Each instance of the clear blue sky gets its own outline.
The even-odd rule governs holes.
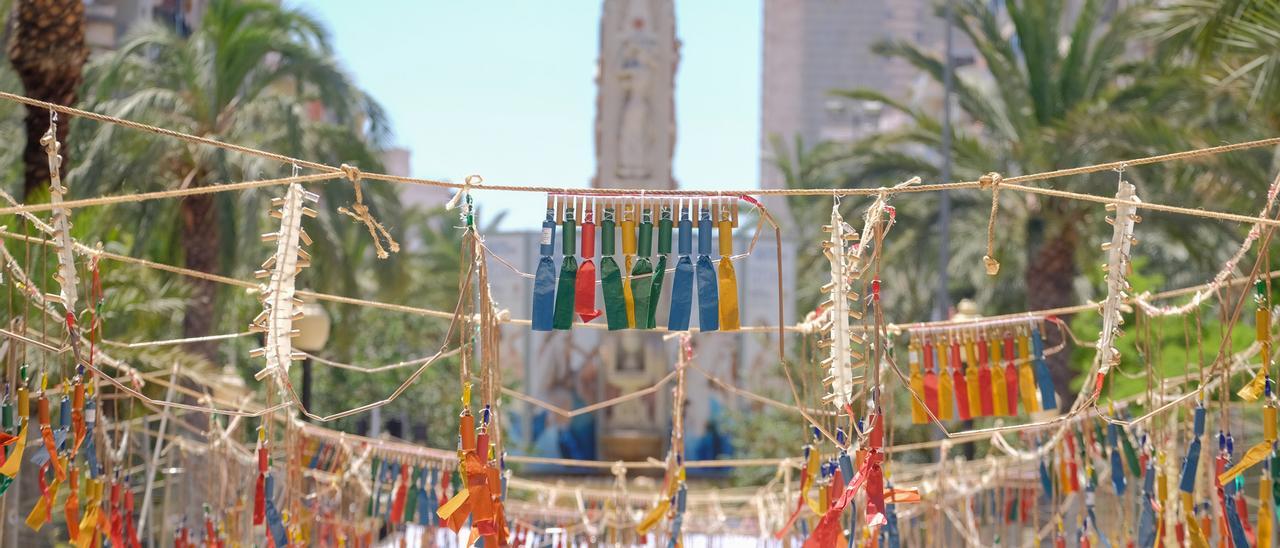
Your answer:
[[[490,2],[397,0],[373,2],[320,0],[298,3],[330,25],[341,63],[391,114],[397,143],[412,149],[412,175],[461,181],[467,174],[478,173],[491,183],[586,187],[594,171],[593,129],[595,97],[594,76],[598,45],[600,0]],[[682,187],[737,188],[758,186],[762,12],[760,0],[733,2],[677,0],[677,36],[682,42],[682,57],[676,80],[677,136],[674,173]],[[502,228],[531,228],[541,223],[541,207],[523,207],[524,202],[542,203],[536,195],[489,192],[477,197],[490,216],[499,209],[511,210]]]

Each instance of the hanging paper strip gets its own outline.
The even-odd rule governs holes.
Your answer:
[[[970,389],[964,372],[962,366],[959,343],[953,338],[949,347],[950,359],[954,384],[955,399],[958,415],[960,420],[970,420],[972,417],[970,405]]]
[[[1180,497],[1183,509],[1183,514],[1187,528],[1188,537],[1191,548],[1209,548],[1209,546],[1206,533],[1196,515],[1195,507],[1191,493],[1181,492]]]
[[[1138,543],[1142,546],[1152,547],[1156,545],[1157,530],[1156,515],[1156,507],[1157,503],[1155,489],[1155,470],[1154,463],[1148,463],[1144,480],[1141,501],[1140,515],[1138,527]]]
[[[924,372],[923,377],[923,395],[926,407],[931,415],[937,417],[939,413],[938,394],[938,383],[937,376],[934,370],[934,352],[932,342],[928,339],[926,339],[922,348],[923,368]]]
[[[981,416],[987,417],[995,416],[995,396],[993,388],[992,370],[989,366],[989,348],[984,338],[980,337],[971,343],[976,349],[979,373],[979,388]]]
[[[38,485],[41,495],[29,513],[25,521],[26,525],[30,528],[37,531],[41,529],[43,525],[52,519],[52,506],[62,481],[56,477],[50,485],[46,479],[48,470],[57,459],[51,459],[40,468],[38,479]]]
[[[555,210],[551,202],[552,198],[548,196],[548,203],[545,219],[543,223],[540,244],[540,253],[541,257],[535,273],[535,281],[532,308],[532,331],[551,331],[554,325],[555,291],[555,268],[552,256],[554,252],[555,220]]]
[[[111,483],[109,504],[108,508],[109,514],[107,526],[109,531],[108,535],[112,546],[124,546],[124,524],[121,516],[120,499],[120,483],[113,479]]]
[[[258,472],[256,480],[253,514],[253,525],[257,526],[263,524],[266,516],[266,476],[269,465],[269,458],[265,438],[265,431],[260,428],[258,434],[258,446],[257,451],[258,463]],[[374,496],[372,500],[376,499],[376,471],[378,462],[375,456],[374,463],[375,474],[374,491]]]
[[[5,436],[4,442],[0,442],[0,467],[7,463],[9,456],[13,450],[13,446],[17,444],[18,439],[14,431],[14,415],[13,404],[6,398],[0,406],[0,428]],[[6,476],[0,476],[0,495],[7,491],[12,483],[13,478]]]
[[[1251,382],[1242,387],[1236,394],[1245,401],[1255,401],[1263,394],[1270,364],[1271,343],[1270,330],[1270,305],[1266,290],[1265,281],[1260,280],[1255,283],[1255,308],[1256,340],[1260,348],[1260,361],[1261,365]]]
[[[79,499],[78,494],[79,490],[78,479],[78,474],[74,462],[68,461],[68,495],[63,505],[65,520],[68,531],[68,537],[70,542],[74,543],[78,540],[80,532],[79,529]]]
[[[582,238],[581,254],[583,259],[578,271],[575,290],[575,311],[583,323],[589,323],[601,315],[602,311],[595,308],[596,286],[597,271],[593,259],[595,252],[596,229],[595,218],[595,201],[588,203],[584,201],[583,214],[583,220],[581,228]]]
[[[429,473],[429,479],[425,479],[425,487],[419,490],[418,494],[419,500],[417,510],[418,508],[417,524],[425,526],[435,526],[438,524],[435,512],[437,504],[437,500],[433,495],[436,489],[439,474],[439,470],[432,468]]]
[[[1109,423],[1107,433],[1107,443],[1110,456],[1112,484],[1118,496],[1123,496],[1126,489],[1126,481],[1119,442],[1119,426],[1113,423]]]
[[[671,297],[668,325],[668,329],[672,331],[683,331],[689,328],[693,297],[694,267],[690,256],[692,252],[692,237],[693,227],[689,211],[689,206],[681,201],[680,208],[679,231],[677,252],[679,256],[676,265]]]
[[[1260,443],[1250,448],[1233,467],[1219,475],[1217,480],[1224,485],[1234,479],[1245,470],[1262,461],[1271,453],[1272,447],[1277,437],[1277,408],[1269,404],[1263,410],[1264,440]]]
[[[1078,477],[1078,471],[1077,464],[1074,459],[1075,454],[1073,437],[1069,433],[1063,437],[1063,442],[1066,446],[1067,450],[1062,455],[1064,462],[1062,483],[1063,483],[1064,492],[1079,492]]]
[[[1012,334],[1006,333],[1004,340],[1004,350],[1003,355],[1005,359],[1005,364],[1004,377],[1006,385],[1007,409],[1009,417],[1018,415],[1019,390],[1019,375],[1015,365],[1016,355],[1013,338]]]
[[[719,204],[720,218],[718,223],[720,255],[719,272],[719,317],[720,329],[727,331],[734,331],[740,328],[737,281],[736,274],[732,261],[733,246],[732,222],[730,218],[729,207],[723,204]]]
[[[63,466],[56,457],[58,444],[51,426],[49,402],[43,394],[38,397],[37,402],[38,418],[41,437],[44,443],[45,454],[43,458],[47,458],[52,465],[56,478],[60,481],[66,480],[66,473]]]
[[[1012,415],[1016,410],[1008,409],[1008,385],[1005,379],[1004,366],[1001,351],[1002,347],[1001,340],[998,336],[992,336],[986,345],[990,348],[989,359],[991,374],[991,385],[994,409],[994,415],[999,417]]]
[[[1019,332],[1017,338],[1019,392],[1024,411],[1029,414],[1041,410],[1037,402],[1037,391],[1034,377],[1029,338],[1024,332]]]
[[[1183,513],[1187,517],[1188,531],[1193,548],[1208,548],[1207,532],[1199,528],[1198,520],[1194,519],[1194,502],[1192,497],[1196,489],[1196,476],[1201,458],[1201,440],[1204,436],[1204,407],[1197,405],[1194,414],[1194,425],[1192,441],[1187,445],[1187,457],[1183,461],[1183,470],[1178,485],[1183,503]]]
[[[1095,510],[1096,473],[1091,478],[1087,489],[1087,493],[1085,498],[1087,511],[1087,530],[1097,534],[1101,542],[1101,546],[1109,547],[1110,543],[1099,526]],[[1085,537],[1086,543],[1082,546],[1088,546],[1087,537]]]
[[[896,509],[896,504],[887,504],[885,512],[886,521],[884,528],[884,533],[886,541],[886,548],[900,548],[900,537],[898,527]]]
[[[134,510],[134,498],[133,491],[127,487],[128,481],[128,476],[125,477],[126,488],[124,495],[125,521],[125,530],[129,543],[132,548],[140,548],[139,536],[135,527]],[[283,542],[280,546],[284,546]]]
[[[916,341],[912,340],[908,346],[908,355],[910,376],[909,381],[911,390],[914,395],[910,399],[912,424],[925,424],[928,420],[924,405],[921,400],[925,398],[925,387],[920,365],[921,348]]]
[[[79,536],[75,542],[76,548],[88,548],[96,544],[100,530],[99,523],[101,516],[101,507],[104,488],[104,484],[99,480],[90,480],[86,487],[86,493],[85,512],[78,525]]]
[[[656,316],[659,305],[663,284],[668,262],[668,256],[672,251],[672,229],[673,225],[672,210],[669,203],[663,203],[660,208],[660,214],[658,226],[657,262],[653,274],[646,323],[650,328],[657,328]]]
[[[868,526],[872,528],[883,526],[886,519],[883,513],[885,509],[884,492],[884,474],[880,463],[883,458],[881,451],[883,444],[883,415],[878,411],[873,411],[868,418],[869,427],[867,465],[869,467],[867,476],[866,489],[867,500],[865,514]]]
[[[562,263],[554,303],[553,328],[557,330],[567,330],[571,328],[573,322],[577,272],[576,247],[576,217],[573,204],[571,202],[565,206],[563,213],[562,232]]]
[[[1042,492],[1042,499],[1048,501],[1052,498],[1053,492],[1053,482],[1048,471],[1048,468],[1043,457],[1039,460],[1039,470]],[[1039,443],[1037,441],[1037,447],[1039,447]]]
[[[1225,514],[1232,541],[1236,547],[1248,547],[1253,545],[1250,542],[1240,515],[1238,506],[1235,501],[1237,489],[1235,482],[1229,482],[1223,485]]]
[[[274,501],[273,494],[273,489],[274,479],[272,475],[268,474],[265,481],[266,513],[267,530],[270,540],[278,547],[288,546],[288,537],[283,522],[282,516]]]
[[[652,250],[652,240],[653,228],[652,211],[648,204],[642,204],[641,221],[638,228],[638,244],[636,250],[637,257],[631,272],[630,286],[634,301],[634,327],[638,329],[649,329],[653,327],[650,323],[650,302],[652,294],[653,267],[649,257]]]
[[[637,243],[636,238],[635,205],[623,204],[622,215],[620,222],[623,255],[624,259],[623,270],[624,283],[622,287],[626,309],[627,324],[629,328],[636,328],[635,313],[635,297],[632,285],[631,273],[635,264]]]
[[[73,443],[71,447],[71,454],[74,455],[78,453],[84,440],[86,429],[84,413],[85,401],[85,388],[78,374],[73,381],[72,415],[71,417],[72,425]]]
[[[417,507],[419,500],[418,494],[420,490],[420,483],[425,471],[415,466],[411,466],[406,489],[405,504],[400,520],[403,523],[412,523],[417,513]]]
[[[935,361],[938,371],[938,400],[939,412],[938,419],[943,420],[953,420],[953,407],[954,387],[952,381],[952,376],[947,366],[945,345],[939,342],[933,345],[935,355]]]
[[[687,491],[685,483],[681,482],[675,497],[675,510],[672,522],[668,548],[677,548],[683,545],[682,529],[683,519],[686,511],[687,503]]]
[[[601,256],[600,275],[608,329],[612,330],[628,329],[627,310],[623,284],[619,267],[614,258],[615,248],[615,212],[613,206],[606,206],[600,226],[601,232]]]
[[[698,249],[698,257],[696,265],[696,275],[698,283],[699,315],[699,329],[704,332],[715,331],[719,330],[719,308],[716,272],[709,256],[712,251],[712,235],[713,225],[709,210],[704,204],[699,210],[698,235],[699,242]]]
[[[1056,394],[1053,380],[1048,369],[1044,354],[1044,347],[1039,324],[1032,326],[1031,338],[1034,355],[1034,373],[1041,396],[1041,402],[1044,409],[1048,410],[1057,408]]]
[[[1249,514],[1246,501],[1243,492],[1243,479],[1235,485],[1236,491],[1234,501],[1239,519],[1249,546],[1257,547],[1256,542],[1256,538],[1248,519]]]
[[[964,347],[966,367],[965,377],[968,390],[968,399],[971,417],[978,417],[985,416],[983,409],[981,393],[981,385],[978,362],[976,357],[974,345],[971,339],[966,335],[964,341]]]
[[[20,469],[28,436],[28,428],[29,424],[28,415],[28,391],[24,386],[17,389],[18,397],[18,405],[17,412],[21,426],[18,436],[13,448],[9,453],[3,465],[0,465],[0,474],[11,479],[15,478]]]
[[[1127,464],[1132,476],[1140,477],[1143,467],[1131,440],[1129,433],[1122,429],[1120,433],[1121,442],[1124,449]],[[1127,414],[1123,415],[1127,418]]]
[[[407,479],[408,465],[397,464],[393,469],[391,482],[393,486],[386,522],[392,525],[398,524],[403,516],[405,506],[407,497]]]

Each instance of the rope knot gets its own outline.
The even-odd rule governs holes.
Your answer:
[[[990,189],[992,194],[992,202],[987,233],[987,253],[982,257],[987,275],[994,276],[998,274],[1000,267],[999,261],[994,258],[995,225],[999,206],[999,196],[1000,186],[1004,177],[998,172],[989,172],[979,178],[980,189]]]
[[[341,170],[349,180],[354,184],[358,184],[361,178],[361,172],[358,167],[349,164],[343,163],[340,167]]]
[[[998,188],[1004,178],[999,172],[990,172],[981,176],[978,181],[981,189],[991,189],[993,192],[998,191]]]
[[[352,184],[355,195],[355,201],[350,208],[342,207],[338,208],[339,213],[349,216],[365,225],[373,241],[378,258],[385,259],[389,257],[387,249],[383,247],[382,240],[385,239],[388,247],[392,253],[398,253],[401,248],[384,226],[373,217],[368,206],[363,201],[363,196],[361,184],[361,173],[358,167],[345,163],[340,166],[341,170]]]

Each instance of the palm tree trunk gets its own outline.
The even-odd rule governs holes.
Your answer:
[[[210,194],[185,197],[180,204],[181,225],[181,244],[184,254],[184,266],[197,271],[215,273],[219,271],[220,234],[214,197]],[[187,304],[183,324],[184,337],[200,337],[212,334],[217,284],[207,280],[193,279],[191,296]],[[211,341],[191,344],[187,349],[216,363],[217,344]]]
[[[89,54],[85,42],[84,0],[15,0],[13,7],[7,56],[21,79],[27,96],[55,104],[71,106],[76,102],[84,65]],[[24,196],[29,198],[48,183],[49,175],[46,154],[38,141],[49,128],[50,112],[36,107],[28,107],[25,122],[27,138],[23,154],[24,168]],[[63,123],[58,125],[57,140],[65,144],[70,124]],[[67,149],[64,145],[62,152],[65,158]]]
[[[1075,257],[1079,239],[1075,224],[1070,222],[1053,223],[1054,226],[1047,226],[1044,220],[1036,219],[1031,222],[1028,231],[1032,245],[1025,277],[1029,310],[1039,310],[1057,308],[1076,304],[1074,282],[1078,272]],[[1069,347],[1046,358],[1061,407],[1068,408],[1074,403],[1075,393],[1069,388],[1077,373],[1071,366]],[[1059,340],[1046,341],[1046,345],[1057,345]],[[1070,322],[1069,317],[1059,316],[1064,321]]]

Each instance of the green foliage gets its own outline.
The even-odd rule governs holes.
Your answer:
[[[1122,399],[1144,392],[1148,387],[1148,373],[1146,364],[1151,364],[1151,375],[1156,379],[1200,374],[1202,365],[1207,370],[1216,358],[1225,334],[1221,319],[1222,305],[1211,300],[1187,316],[1157,317],[1141,315],[1136,311],[1124,314],[1125,324],[1116,345],[1124,359],[1111,373],[1103,392],[1108,399]],[[1244,350],[1255,340],[1255,333],[1251,320],[1254,308],[1250,298],[1244,304],[1239,321],[1231,331],[1226,355]],[[1145,273],[1146,267],[1151,261],[1139,255],[1134,260],[1133,273],[1127,278],[1134,294],[1158,291],[1165,287],[1164,276],[1157,272]],[[1072,317],[1070,328],[1080,338],[1095,340],[1102,327],[1101,317],[1096,314],[1079,314]],[[1079,371],[1087,371],[1095,358],[1094,348],[1076,346],[1071,349],[1072,359]],[[1089,284],[1104,292],[1105,281],[1100,270],[1089,275]],[[1223,293],[1229,311],[1234,307],[1238,292],[1228,291]],[[1080,376],[1071,386],[1072,391],[1079,390],[1085,379]],[[1186,299],[1171,302],[1181,303]]]
[[[215,0],[189,37],[151,22],[135,26],[120,49],[97,56],[86,69],[82,108],[199,136],[335,165],[346,162],[368,170],[381,170],[380,150],[389,140],[389,126],[381,107],[363,92],[337,64],[328,30],[308,13],[268,2]],[[354,203],[353,185],[343,180],[308,186],[321,196],[318,218],[303,221],[315,243],[309,248],[314,264],[299,275],[298,287],[322,292],[449,311],[456,305],[461,242],[455,213],[402,208],[396,186],[364,182],[364,201],[404,248],[387,260],[376,259],[367,229],[335,209]],[[133,193],[287,176],[293,168],[273,161],[107,124],[63,120],[74,125],[67,147],[67,179],[72,198]],[[100,263],[106,303],[102,308],[105,338],[128,342],[174,338],[181,333],[193,284],[181,276],[105,260]],[[429,356],[443,345],[448,320],[325,302],[334,329],[321,357],[368,367]],[[108,251],[180,266],[189,242],[182,241],[180,200],[161,200],[75,210],[73,236],[89,245],[102,241]],[[279,221],[268,216],[268,200],[283,193],[283,186],[216,195],[220,226],[207,227],[218,249],[222,274],[247,281],[273,250],[258,239]],[[451,447],[456,426],[456,397],[457,357],[429,365],[401,397],[383,409],[383,419],[405,419],[407,435],[426,427],[427,442],[436,447]],[[241,337],[221,343],[223,364],[213,365],[178,346],[131,349],[109,346],[105,350],[144,370],[168,370],[176,362],[215,388],[242,386],[250,392],[261,385],[251,377],[263,364],[246,356],[262,342],[256,337]],[[327,415],[388,397],[417,367],[405,367],[372,374],[315,365],[314,412]],[[0,159],[5,187],[21,189],[22,108],[4,101],[0,111]],[[219,290],[214,312],[217,333],[242,332],[262,307],[253,292],[228,286]],[[42,247],[8,241],[4,244],[29,270],[42,291],[54,291],[54,257]],[[0,67],[0,88],[17,89],[12,69]],[[368,413],[337,424],[340,428],[367,428]],[[41,316],[29,307],[25,315],[38,327]],[[292,368],[295,387],[300,385],[301,366]],[[6,311],[5,316],[22,314],[19,308]]]

